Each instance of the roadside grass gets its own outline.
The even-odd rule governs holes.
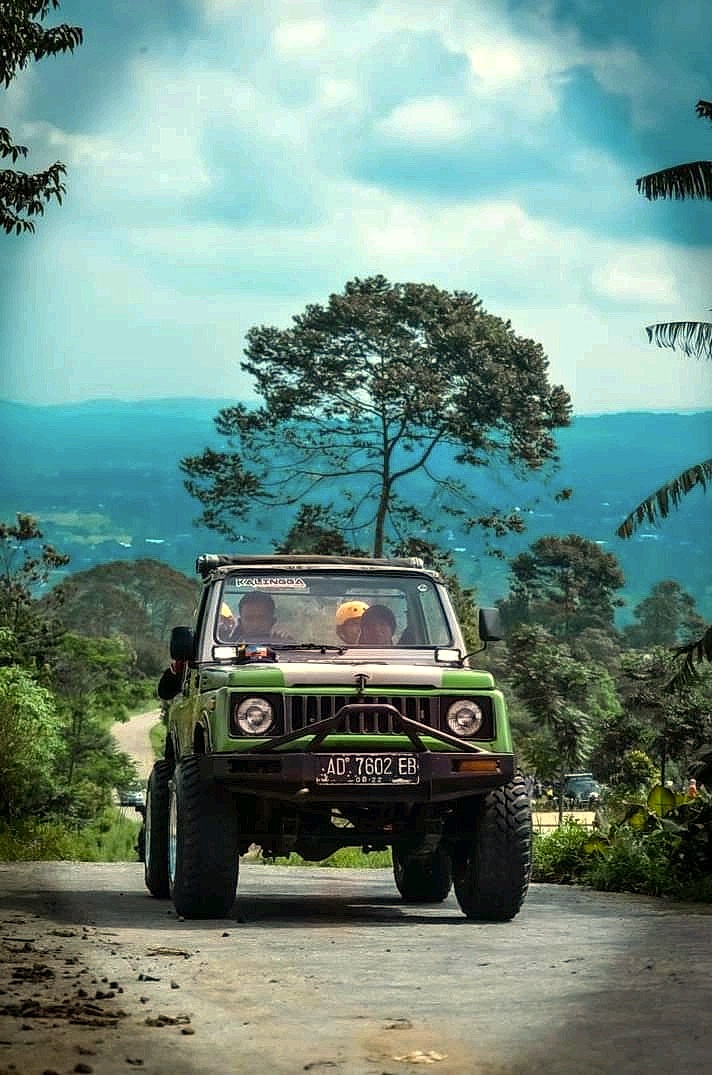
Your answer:
[[[264,858],[260,850],[250,851],[243,857],[243,861],[252,862],[268,866],[272,865],[310,867],[318,868],[325,867],[368,869],[392,867],[391,850],[377,851],[366,854],[358,848],[352,847],[345,847],[334,852],[326,859],[319,861],[311,861],[305,860],[293,852],[288,856],[278,856],[274,858]]]
[[[137,861],[135,846],[141,822],[125,817],[117,808],[107,807],[95,819],[79,828],[71,827],[61,820],[22,819],[12,824],[6,821],[0,822],[0,861],[73,861],[116,862]]]
[[[166,725],[160,720],[149,729],[149,738],[154,757],[159,760],[164,757],[166,737]]]

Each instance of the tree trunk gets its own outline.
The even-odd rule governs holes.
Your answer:
[[[563,824],[564,806],[564,769],[561,769],[559,773],[559,783],[558,806],[558,822],[560,828]]]

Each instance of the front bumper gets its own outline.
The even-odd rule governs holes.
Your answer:
[[[203,755],[200,760],[200,777],[209,782],[215,782],[241,793],[292,801],[338,802],[425,802],[444,801],[484,792],[508,783],[514,775],[515,758],[511,753],[494,753],[403,716],[392,706],[370,703],[353,703],[343,706],[335,716],[311,725],[307,731],[294,732],[244,750]],[[354,711],[368,712],[375,709],[391,711],[395,729],[409,737],[413,750],[394,752],[416,754],[418,759],[418,780],[414,783],[323,783],[318,780],[325,755],[356,755],[369,752],[359,748],[358,736],[353,736],[348,748],[329,749],[328,740]],[[447,745],[448,750],[429,750],[425,738]],[[305,741],[302,750],[294,746],[301,741]]]

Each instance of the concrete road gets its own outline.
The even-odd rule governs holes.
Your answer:
[[[680,1075],[712,1071],[712,908],[555,886],[533,885],[520,916],[507,925],[472,925],[461,914],[452,895],[439,907],[406,907],[398,900],[390,872],[276,867],[242,863],[238,902],[228,919],[210,922],[180,922],[168,902],[156,901],[144,891],[140,864],[0,864],[0,1075],[87,1072],[110,1075],[136,1070],[157,1075],[290,1075],[308,1071],[323,1075],[411,1075],[426,1068],[442,1075],[634,1075],[662,1068]]]

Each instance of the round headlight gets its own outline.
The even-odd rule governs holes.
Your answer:
[[[236,708],[236,718],[238,726],[245,734],[256,735],[265,735],[271,728],[274,721],[273,710],[268,701],[262,698],[246,698]]]
[[[464,738],[475,736],[483,724],[483,712],[475,702],[467,699],[463,699],[455,702],[448,708],[446,718],[448,726],[455,735]]]

